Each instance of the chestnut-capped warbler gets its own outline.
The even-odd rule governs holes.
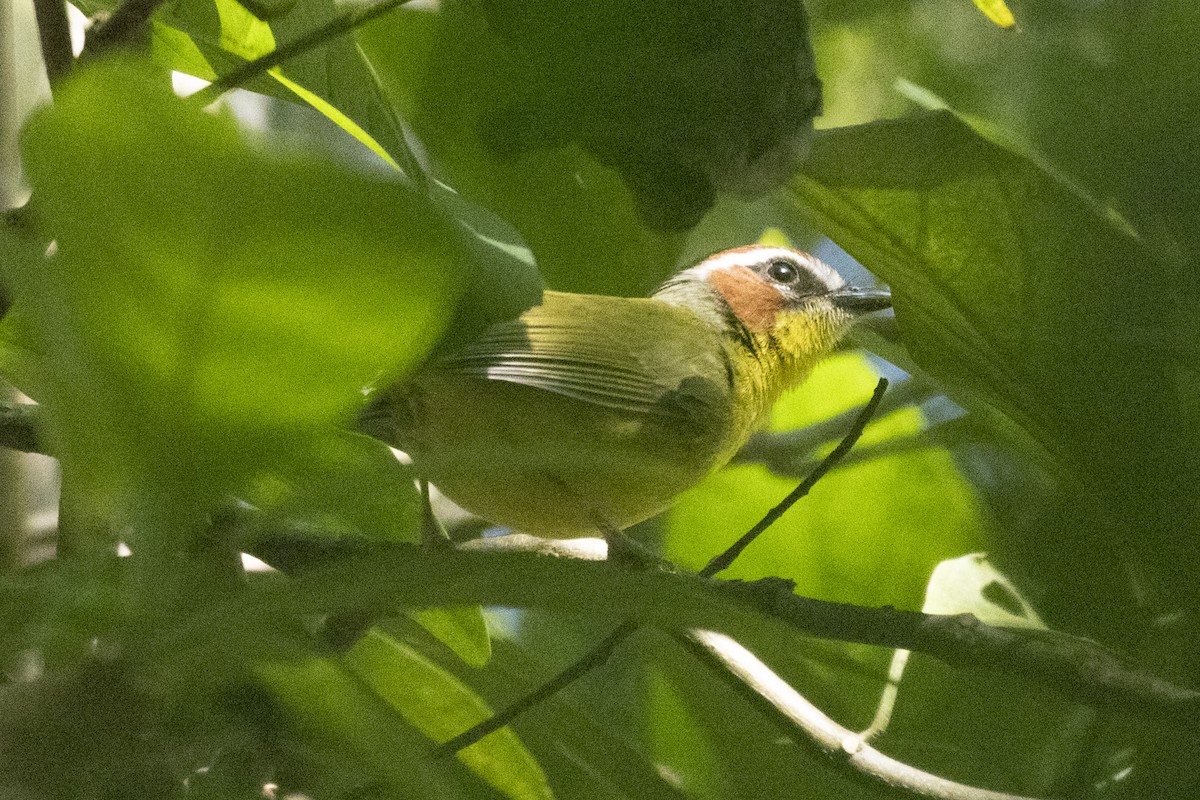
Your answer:
[[[379,393],[363,418],[363,429],[410,454],[417,472],[453,501],[490,522],[542,537],[573,537],[626,528],[665,509],[674,497],[729,461],[752,433],[764,426],[780,393],[801,382],[847,331],[858,314],[890,307],[889,292],[849,288],[838,274],[813,256],[781,247],[749,246],[720,252],[673,276],[650,298],[626,298],[545,291],[542,303],[514,319],[494,324],[469,342],[437,355],[403,383]]]

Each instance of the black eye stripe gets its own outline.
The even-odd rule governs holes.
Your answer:
[[[803,262],[778,256],[763,263],[757,269],[769,280],[776,284],[792,298],[800,298],[825,294],[830,290],[828,285]]]

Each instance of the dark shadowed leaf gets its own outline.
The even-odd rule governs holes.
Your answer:
[[[637,215],[633,196],[617,174],[577,147],[562,147],[503,158],[490,151],[481,138],[491,127],[490,115],[518,86],[521,57],[499,40],[478,9],[465,4],[443,4],[440,10],[404,8],[364,27],[358,34],[360,44],[379,75],[388,96],[424,143],[439,169],[436,173],[471,201],[491,209],[520,232],[552,288],[626,295],[644,294],[673,270],[681,237],[650,231]]]
[[[937,112],[826,132],[819,137],[810,163],[792,185],[796,198],[833,239],[894,287],[897,318],[909,351],[919,365],[942,380],[960,403],[975,409],[999,408],[1050,456],[1050,467],[1069,490],[1080,531],[1071,538],[1100,556],[1129,546],[1179,589],[1189,580],[1178,568],[1200,556],[1195,538],[1177,535],[1194,524],[1200,511],[1193,492],[1196,464],[1170,420],[1194,432],[1193,410],[1175,388],[1189,369],[1173,342],[1184,327],[1184,309],[1175,290],[1177,273],[1097,203],[1024,158],[987,141],[950,112]]]

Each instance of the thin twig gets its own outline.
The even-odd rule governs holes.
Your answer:
[[[633,634],[639,626],[637,622],[627,621],[616,628],[603,640],[583,657],[577,660],[533,691],[525,695],[488,719],[436,747],[432,753],[434,758],[448,757],[482,739],[491,733],[504,727],[521,714],[552,697],[591,670],[604,664],[611,656],[615,649]]]
[[[52,89],[70,72],[74,59],[70,36],[70,27],[64,0],[34,0],[34,5],[43,59]]]
[[[605,663],[615,649],[637,630],[638,624],[628,620],[613,631],[604,640],[541,686],[506,707],[489,719],[469,729],[440,745],[434,752],[439,757],[450,755],[480,740],[492,732],[503,727],[522,713],[549,698],[589,671]],[[803,482],[748,532],[723,553],[712,560],[700,573],[701,577],[708,578],[725,568],[760,534],[776,521],[801,498],[853,447],[877,409],[889,382],[881,377],[870,400],[858,415],[852,427],[841,442]]]
[[[90,56],[130,43],[136,38],[152,15],[166,0],[127,0],[112,13],[107,21],[94,27],[86,37],[84,56]]]
[[[853,426],[834,450],[782,501],[768,512],[758,523],[725,551],[713,558],[699,573],[701,577],[711,577],[729,567],[742,551],[812,489],[851,449],[861,436],[880,403],[888,386],[886,378],[880,378],[871,398],[856,418]]]
[[[251,80],[264,74],[271,69],[296,56],[305,53],[378,17],[410,1],[408,0],[385,0],[368,8],[347,12],[262,56],[250,61],[227,74],[219,77],[207,87],[191,96],[199,104],[206,106],[212,103],[228,90],[242,86]]]

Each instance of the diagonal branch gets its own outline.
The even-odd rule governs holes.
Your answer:
[[[482,722],[438,745],[432,753],[434,758],[443,758],[451,756],[507,725],[523,713],[545,702],[591,670],[605,664],[619,646],[625,642],[639,627],[636,622],[626,621],[616,628],[582,657],[573,662],[553,677]]]
[[[820,462],[802,482],[745,534],[726,550],[712,559],[699,573],[701,577],[710,577],[728,568],[739,555],[760,535],[809,492],[855,445],[878,408],[888,387],[888,380],[880,378],[870,400],[857,415],[852,426],[834,450]]]

